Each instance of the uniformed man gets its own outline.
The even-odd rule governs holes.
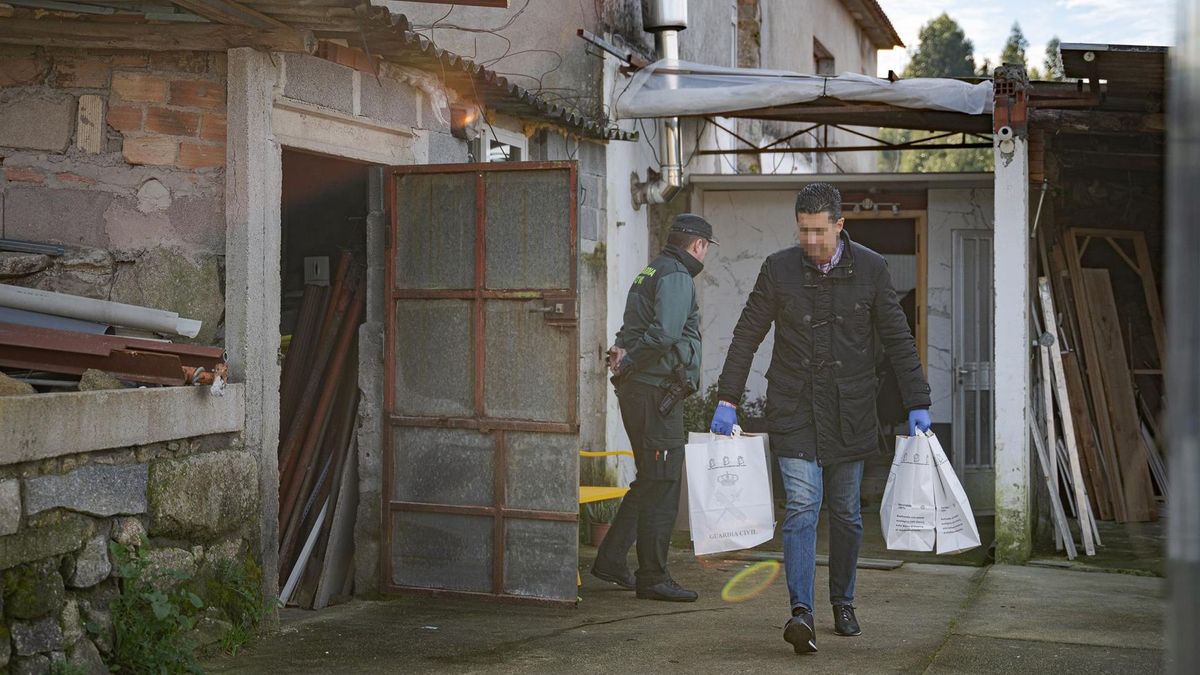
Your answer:
[[[829,588],[836,634],[849,637],[862,634],[853,607],[858,552],[862,534],[860,491],[864,459],[877,451],[875,343],[878,339],[896,377],[912,434],[930,428],[930,393],[906,318],[897,299],[884,257],[852,241],[843,228],[840,191],[829,184],[813,183],[798,192],[795,209],[800,244],[768,256],[737,323],[718,385],[718,404],[710,430],[730,434],[755,352],[773,324],[775,328],[773,353],[767,375],[766,417],[771,449],[778,457],[787,500],[783,532],[785,570],[792,612],[783,635],[797,653],[816,652],[813,614],[816,529],[823,497],[828,507],[830,527]]]
[[[608,356],[624,425],[634,452],[637,473],[602,544],[591,572],[597,577],[635,591],[639,599],[685,602],[696,601],[697,593],[680,587],[667,572],[667,554],[678,507],[685,443],[682,400],[698,388],[701,359],[701,335],[694,277],[700,273],[709,246],[716,243],[710,223],[695,214],[681,214],[674,219],[664,251],[636,276],[628,293],[622,326]],[[636,539],[639,566],[634,578],[626,564],[627,554]]]

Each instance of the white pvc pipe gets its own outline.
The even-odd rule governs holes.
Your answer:
[[[195,338],[203,323],[198,320],[181,318],[178,313],[132,305],[40,290],[0,284],[0,306],[67,317],[76,319],[129,327]]]

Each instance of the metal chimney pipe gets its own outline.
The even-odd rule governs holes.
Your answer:
[[[679,117],[671,117],[659,121],[659,135],[661,174],[656,180],[640,182],[634,180],[632,187],[632,199],[635,209],[640,209],[642,205],[669,202],[683,186],[682,142]],[[679,60],[679,30],[686,28],[687,21],[686,0],[644,0],[644,26],[646,30],[655,33],[656,53],[659,59]]]

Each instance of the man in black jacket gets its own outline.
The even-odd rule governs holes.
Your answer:
[[[634,452],[637,473],[602,544],[591,572],[597,577],[636,591],[639,599],[685,602],[696,601],[697,593],[677,586],[666,569],[671,530],[677,514],[685,443],[682,400],[698,387],[701,361],[701,336],[694,278],[704,268],[702,263],[710,244],[714,243],[711,225],[698,215],[684,213],[676,217],[669,233],[666,247],[634,280],[628,293],[622,326],[608,355],[624,425]],[[635,579],[626,568],[626,555],[636,539],[639,565]]]
[[[730,434],[754,354],[773,323],[776,329],[768,379],[766,413],[771,448],[778,458],[788,500],[783,529],[785,567],[792,611],[783,636],[800,653],[816,651],[813,615],[816,527],[823,498],[828,505],[830,525],[830,595],[836,634],[850,637],[861,633],[853,608],[857,558],[861,539],[860,489],[864,459],[877,451],[875,340],[879,340],[897,379],[912,433],[929,429],[929,390],[908,324],[895,294],[884,257],[852,241],[843,229],[840,192],[829,184],[813,183],[799,191],[795,208],[800,244],[768,256],[739,319],[718,384],[718,405],[710,430]]]

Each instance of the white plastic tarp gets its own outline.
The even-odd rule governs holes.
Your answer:
[[[990,81],[973,84],[953,79],[937,78],[902,79],[895,82],[854,73],[844,73],[835,77],[756,69],[737,69],[662,59],[639,71],[618,99],[617,112],[620,118],[639,118],[723,114],[738,111],[804,103],[827,97],[849,102],[872,102],[919,110],[955,112],[975,115],[993,112],[993,89]]]

